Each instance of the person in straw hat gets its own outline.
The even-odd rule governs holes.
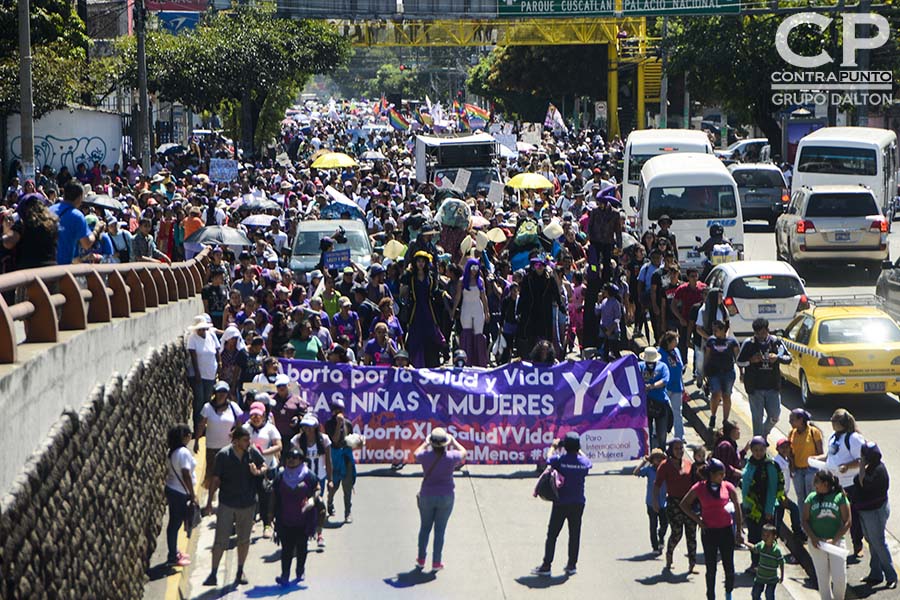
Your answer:
[[[467,451],[460,443],[443,428],[437,426],[414,452],[416,462],[422,465],[424,475],[417,499],[420,516],[420,527],[418,537],[418,552],[416,560],[416,568],[425,569],[428,540],[433,528],[434,532],[432,571],[443,570],[442,554],[445,532],[454,505],[454,489],[453,472],[465,459]]]
[[[661,356],[658,350],[653,347],[648,347],[641,354],[639,368],[642,375],[647,396],[647,412],[650,431],[649,436],[651,443],[655,448],[664,448],[666,443],[666,437],[668,430],[668,417],[670,409],[666,388],[669,378],[669,371],[665,362],[660,360]]]

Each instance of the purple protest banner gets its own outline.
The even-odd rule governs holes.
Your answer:
[[[345,416],[352,421],[354,432],[365,435],[367,442],[356,458],[363,463],[414,462],[413,450],[425,440],[433,427],[446,427],[469,451],[469,463],[498,464],[536,463],[542,461],[553,439],[573,429],[581,434],[582,450],[594,461],[630,460],[644,455],[647,450],[646,397],[636,358],[630,355],[609,364],[599,361],[567,361],[551,367],[523,362],[513,363],[491,370],[461,369],[400,369],[281,359],[283,370],[299,387],[300,393],[323,421],[330,417],[329,403],[340,398],[345,404]]]

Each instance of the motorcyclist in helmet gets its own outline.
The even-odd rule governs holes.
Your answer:
[[[713,249],[717,245],[725,242],[724,233],[724,227],[720,224],[716,223],[709,227],[709,238],[697,249],[701,252],[709,259],[711,259]]]

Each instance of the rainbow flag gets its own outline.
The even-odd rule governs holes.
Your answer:
[[[468,118],[465,113],[461,113],[459,117],[458,126],[459,131],[464,132],[471,131],[471,127],[469,123]]]
[[[467,116],[471,118],[473,117],[481,119],[486,122],[490,120],[490,112],[487,110],[472,104],[467,103],[464,105]]]
[[[417,108],[417,116],[420,123],[427,126],[432,127],[434,122],[432,116],[427,112],[422,111],[421,108]]]
[[[452,106],[453,112],[456,114],[461,114],[460,107],[460,105],[458,101],[454,99]]]
[[[390,125],[395,129],[399,130],[404,131],[408,130],[410,126],[408,121],[394,108],[390,108],[388,116]]]

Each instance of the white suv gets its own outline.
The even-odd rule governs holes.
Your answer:
[[[775,232],[777,257],[799,267],[802,263],[827,261],[879,270],[882,262],[888,259],[890,223],[882,213],[871,189],[861,185],[824,185],[810,187],[804,186],[794,193],[785,212],[777,218]]]

